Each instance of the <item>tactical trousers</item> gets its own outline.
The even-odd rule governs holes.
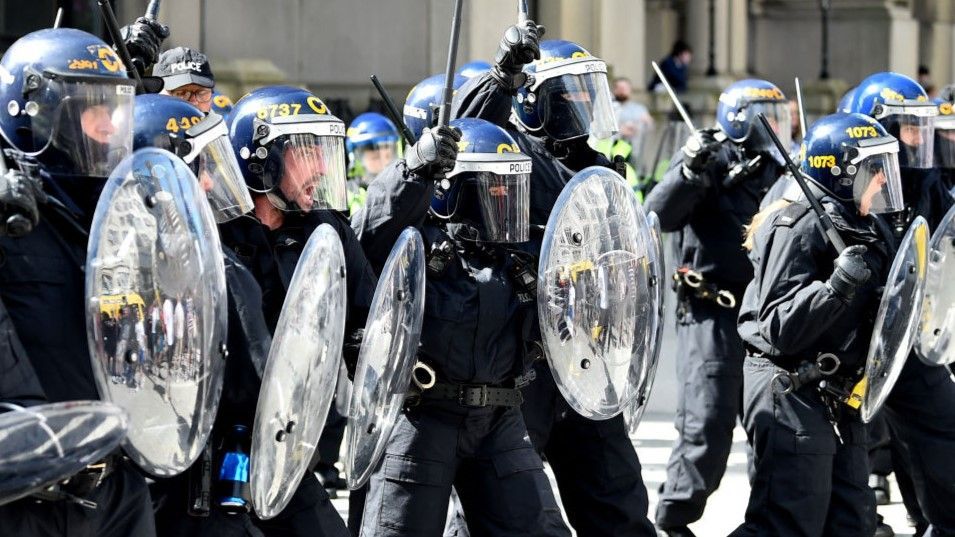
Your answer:
[[[667,465],[667,475],[656,513],[656,524],[662,528],[685,526],[700,519],[703,514],[707,499],[718,487],[725,472],[733,440],[733,433],[739,413],[743,381],[742,369],[745,353],[737,329],[738,310],[723,308],[711,301],[691,299],[689,308],[677,322],[676,334],[677,340],[676,362],[678,378],[682,380],[678,393],[678,404],[674,423],[678,436]]]
[[[456,402],[424,402],[401,415],[389,440],[384,457],[370,479],[363,516],[361,535],[367,537],[411,536],[418,537],[438,537],[443,533],[452,485],[456,488],[466,515],[470,532],[474,537],[495,536],[569,536],[539,457],[528,440],[525,425],[518,409],[499,407],[465,408]]]
[[[546,457],[556,477],[564,510],[571,525],[579,535],[587,537],[602,536],[655,536],[656,532],[647,516],[649,503],[639,458],[627,433],[622,415],[609,420],[597,421],[586,419],[571,409],[560,394],[546,363],[539,360],[535,365],[537,377],[524,391],[525,399],[523,410],[532,442]]]
[[[127,462],[122,462],[86,499],[97,503],[96,509],[65,501],[37,503],[29,497],[0,507],[0,536],[39,537],[43,536],[58,537],[155,537],[156,533],[150,496],[144,477]]]
[[[886,418],[904,446],[911,464],[911,473],[917,497],[924,515],[932,525],[934,537],[955,536],[955,382],[947,368],[926,366],[914,355],[909,357],[897,383],[886,402]]]
[[[744,364],[743,423],[754,449],[754,476],[744,522],[731,536],[818,537],[870,537],[875,531],[875,497],[868,485],[867,435],[864,425],[855,413],[844,411],[837,425],[843,441],[838,440],[833,426],[828,419],[825,405],[815,386],[807,385],[790,394],[780,395],[774,390],[772,380],[779,369],[766,359],[749,357]]]

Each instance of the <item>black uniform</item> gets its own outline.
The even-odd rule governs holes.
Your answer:
[[[700,274],[709,293],[706,297],[678,281],[676,373],[681,380],[675,423],[678,436],[667,466],[667,477],[656,512],[656,524],[662,528],[683,527],[702,517],[707,499],[718,487],[726,468],[742,394],[744,349],[735,328],[739,301],[754,272],[741,243],[744,228],[758,211],[761,199],[777,181],[783,170],[768,157],[752,175],[733,184],[726,182],[730,170],[746,158],[738,145],[726,140],[713,156],[697,181],[686,180],[683,175],[683,151],[677,151],[663,180],[647,197],[645,208],[658,214],[663,232],[680,232],[678,271],[689,269]],[[719,290],[730,293],[738,304],[734,307],[721,306],[714,299]]]
[[[68,208],[47,204],[42,206],[40,223],[31,233],[21,238],[0,237],[0,299],[6,307],[15,332],[32,365],[46,398],[51,402],[78,400],[98,400],[87,342],[84,273],[89,229],[97,199],[105,183],[104,179],[73,177],[52,177],[45,175],[44,189]],[[99,505],[95,510],[64,501],[37,503],[29,498],[0,507],[0,535],[62,535],[69,529],[70,535],[110,536],[156,535],[146,480],[127,460],[111,456],[107,465],[108,474],[99,486],[85,497]]]
[[[233,426],[240,423],[252,431],[261,381],[271,342],[271,335],[263,319],[261,289],[251,273],[235,256],[231,250],[223,248],[228,300],[228,334],[227,347],[229,352],[224,373],[223,390],[211,436],[213,471],[212,478],[214,482],[222,454],[218,448]],[[250,514],[229,514],[215,506],[216,490],[213,484],[209,516],[198,517],[188,515],[187,510],[194,499],[190,495],[190,480],[200,480],[204,462],[201,458],[185,474],[169,479],[159,480],[151,489],[156,507],[157,535],[182,537],[190,535],[223,537],[230,536],[258,537],[264,535],[253,523]]]
[[[849,387],[861,377],[882,286],[894,253],[888,250],[890,230],[874,217],[861,218],[830,198],[821,199],[847,245],[867,245],[865,260],[872,272],[868,283],[858,289],[852,301],[843,299],[824,283],[832,275],[835,253],[825,239],[807,205],[799,201],[772,214],[757,231],[751,257],[755,271],[754,280],[748,285],[741,308],[739,330],[748,354],[744,368],[743,422],[753,447],[755,467],[746,520],[732,535],[815,536],[822,535],[871,536],[875,528],[875,497],[868,485],[867,436],[859,415],[844,404],[821,394],[816,384],[807,384],[785,396],[774,390],[772,379],[781,370],[793,371],[802,361],[814,360],[819,353],[833,352],[842,362],[835,379]]]
[[[540,353],[532,350],[540,348],[536,319],[528,324],[523,335],[525,351],[521,350],[526,367],[533,368],[536,379],[525,390],[524,416],[533,443],[547,458],[556,476],[562,502],[571,525],[582,535],[656,535],[647,515],[649,502],[638,457],[628,436],[622,415],[603,422],[585,419],[572,410],[557,390],[551,373]],[[531,240],[522,247],[536,257],[543,239],[543,231],[558,196],[577,171],[593,165],[610,167],[610,162],[583,142],[567,145],[523,133],[508,122],[513,97],[488,74],[467,82],[455,95],[452,117],[474,117],[486,120],[505,128],[525,154],[533,160],[530,193]]]
[[[448,502],[453,484],[469,517],[468,522],[472,535],[568,535],[543,468],[543,464],[530,442],[512,382],[520,369],[521,323],[528,310],[519,304],[508,272],[514,261],[503,248],[459,239],[457,226],[434,221],[426,217],[434,186],[408,170],[401,160],[384,171],[369,187],[366,207],[353,218],[371,262],[380,268],[403,228],[414,225],[422,234],[427,252],[435,244],[446,242],[453,246],[443,271],[429,271],[426,282],[425,309],[418,359],[435,369],[439,388],[458,390],[481,385],[511,401],[508,405],[472,399],[461,403],[455,398],[437,395],[438,389],[423,390],[418,399],[401,414],[389,440],[384,457],[369,481],[361,534],[367,536],[439,536],[444,529]]]
[[[304,214],[285,212],[283,226],[272,231],[252,217],[242,217],[220,226],[223,244],[233,250],[239,260],[252,273],[262,289],[262,308],[266,325],[271,333],[275,330],[295,268],[304,247],[312,232],[323,223],[331,225],[338,233],[342,241],[346,263],[349,310],[346,325],[346,334],[354,327],[363,327],[375,288],[376,278],[345,218],[341,214],[330,211],[317,211]],[[255,524],[267,535],[348,535],[348,531],[325,491],[312,472],[306,472],[288,506],[275,518],[268,520],[255,520]]]
[[[955,536],[955,473],[955,398],[955,384],[948,368],[926,365],[912,352],[893,390],[886,401],[886,417],[892,430],[903,444],[916,495],[923,514],[932,526],[934,536]],[[905,230],[905,225],[917,215],[926,218],[931,229],[935,231],[954,201],[936,170],[903,169],[903,197],[909,210],[896,229],[899,238]]]

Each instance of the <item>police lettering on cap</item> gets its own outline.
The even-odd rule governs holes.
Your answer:
[[[208,88],[213,88],[215,84],[213,73],[206,55],[198,51],[185,47],[178,47],[164,52],[160,55],[159,60],[153,70],[153,75],[160,77],[164,80],[164,91],[170,91],[190,84],[194,84]]]

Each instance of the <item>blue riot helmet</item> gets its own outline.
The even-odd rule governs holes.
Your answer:
[[[934,164],[934,120],[938,113],[938,107],[930,101],[924,89],[914,80],[904,75],[890,72],[880,72],[872,75],[863,80],[854,92],[848,111],[873,117],[883,125],[889,134],[899,139],[901,150],[899,156],[900,166],[910,168],[932,168]]]
[[[386,117],[378,113],[368,112],[357,116],[351,123],[346,132],[346,147],[349,157],[350,167],[349,176],[360,178],[364,186],[369,183],[399,156],[399,134],[395,125]]]
[[[133,150],[145,147],[156,147],[175,153],[192,168],[208,198],[217,222],[222,223],[238,217],[252,210],[253,206],[250,194],[244,183],[241,171],[232,149],[225,120],[214,112],[207,116],[190,103],[174,97],[154,93],[136,96],[134,115],[134,129]]]
[[[346,130],[343,122],[332,114],[321,99],[304,89],[287,86],[266,86],[247,94],[238,101],[228,119],[229,132],[233,149],[247,186],[254,194],[266,195],[275,208],[285,211],[309,211],[318,209],[347,210],[345,147],[344,142]]]
[[[846,92],[840,99],[837,105],[836,109],[836,113],[851,113],[851,105],[855,89],[855,86]]]
[[[562,40],[545,40],[540,43],[541,58],[523,67],[530,84],[519,88],[513,102],[513,120],[524,130],[537,136],[546,137],[554,141],[566,141],[590,136],[599,140],[609,138],[619,132],[613,110],[613,99],[607,79],[607,67],[605,62],[593,56],[578,44]]]
[[[492,66],[489,62],[481,60],[475,60],[462,65],[456,72],[456,74],[465,78],[468,79],[483,75],[491,70]]]
[[[854,207],[863,215],[896,212],[904,208],[902,192],[901,176],[898,159],[899,144],[880,123],[869,117],[854,113],[829,115],[817,120],[808,131],[800,151],[801,171],[817,185],[838,200]]]
[[[406,125],[414,135],[416,139],[420,138],[424,129],[433,127],[437,124],[438,114],[442,101],[446,75],[438,74],[424,79],[411,90],[406,99],[403,111],[404,120]],[[453,80],[452,87],[455,92],[469,79],[456,75]]]
[[[779,162],[784,162],[770,137],[763,129],[757,118],[760,113],[765,115],[784,147],[790,147],[792,133],[791,116],[787,99],[781,90],[775,85],[768,81],[756,79],[744,79],[731,84],[720,94],[716,114],[717,125],[730,140],[752,151],[775,155]]]
[[[211,111],[216,113],[226,119],[234,108],[234,104],[231,98],[217,90],[213,89],[213,94]]]
[[[37,157],[52,173],[69,175],[107,177],[116,164],[130,153],[132,144],[132,128],[131,121],[135,91],[135,83],[127,78],[126,69],[111,47],[97,37],[79,30],[62,28],[42,30],[28,34],[15,42],[0,59],[0,99],[6,112],[0,115],[0,132],[10,145],[21,152]]]
[[[450,126],[458,128],[462,133],[455,167],[447,174],[448,188],[437,186],[432,203],[432,212],[439,217],[464,226],[467,232],[463,235],[477,241],[499,243],[515,243],[527,241],[529,232],[529,188],[532,159],[522,153],[513,138],[503,129],[487,121],[473,118],[462,118],[450,122]]]

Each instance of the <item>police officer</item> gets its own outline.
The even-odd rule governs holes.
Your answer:
[[[384,172],[368,189],[367,218],[356,214],[353,225],[364,223],[361,240],[373,264],[382,267],[392,245],[406,225],[418,228],[429,251],[423,325],[418,360],[434,371],[434,385],[419,384],[406,411],[399,417],[382,461],[370,479],[360,535],[391,536],[406,535],[441,536],[452,485],[458,493],[473,535],[569,535],[543,469],[543,463],[531,444],[519,408],[523,399],[513,380],[520,374],[521,326],[529,312],[528,303],[519,299],[522,283],[515,268],[526,264],[526,257],[511,245],[527,239],[528,191],[531,162],[503,129],[480,119],[460,119],[448,126],[425,130],[404,159]],[[446,173],[446,179],[436,188],[433,178]]]
[[[892,259],[891,232],[873,215],[900,209],[901,186],[898,171],[898,144],[877,122],[859,114],[837,114],[819,119],[809,130],[804,142],[801,169],[848,248],[837,255],[822,233],[804,197],[795,203],[781,198],[755,216],[746,241],[755,274],[743,297],[738,328],[745,345],[743,422],[754,451],[752,486],[745,521],[732,536],[872,535],[875,529],[875,498],[868,486],[867,435],[857,412],[846,403],[847,395],[861,378],[880,295]],[[825,391],[819,381],[822,370],[828,373]]]
[[[268,86],[251,92],[238,101],[228,121],[232,146],[247,186],[252,195],[254,207],[252,214],[220,226],[223,244],[230,248],[255,277],[262,289],[262,305],[267,327],[274,332],[296,265],[309,236],[322,222],[331,225],[339,234],[345,252],[349,309],[346,321],[346,336],[363,329],[376,283],[376,277],[343,213],[346,207],[345,126],[318,97],[303,89],[284,86]],[[312,471],[306,473],[288,506],[276,518],[254,522],[267,535],[347,535],[347,529]]]
[[[950,456],[955,450],[955,386],[947,368],[927,366],[913,353],[907,361],[896,385],[886,402],[886,418],[909,454],[910,469],[917,497],[923,513],[931,525],[934,535],[955,535],[955,512],[949,507],[955,504],[955,460]],[[849,109],[876,118],[898,141],[905,207],[890,216],[898,241],[916,215],[924,217],[932,229],[936,229],[954,201],[942,182],[934,155],[935,142],[934,127],[939,107],[928,99],[926,91],[916,82],[900,73],[875,73],[862,81],[853,94]]]
[[[173,96],[188,102],[207,115],[213,108],[215,78],[207,56],[201,52],[187,47],[176,47],[162,53],[153,69],[153,75],[162,79],[163,83],[162,93]]]
[[[388,166],[400,156],[400,143],[398,129],[389,119],[378,113],[368,112],[355,117],[347,130],[346,147],[349,158],[348,183],[349,209],[353,215],[363,205],[368,185]]]
[[[679,435],[668,463],[666,480],[656,512],[656,524],[671,535],[693,535],[686,526],[702,517],[708,496],[717,488],[725,470],[739,408],[744,352],[735,328],[739,301],[753,271],[738,241],[745,226],[758,210],[760,200],[782,175],[781,157],[756,119],[757,113],[765,113],[788,148],[790,115],[784,94],[768,81],[749,79],[730,84],[720,96],[717,111],[717,128],[694,132],[672,159],[665,177],[647,199],[646,208],[659,214],[663,232],[681,232],[679,265],[674,275],[678,295],[676,356],[678,376],[682,381],[675,423]]]
[[[544,29],[530,21],[506,30],[490,72],[468,81],[456,94],[452,116],[482,118],[506,129],[524,153],[533,159],[530,219],[532,234],[524,249],[536,260],[549,214],[564,185],[579,171],[591,165],[610,167],[611,162],[588,146],[587,138],[608,139],[616,130],[605,64],[576,43],[560,40],[539,42]],[[648,498],[641,474],[641,466],[621,416],[605,421],[591,421],[572,411],[558,391],[542,353],[536,319],[525,326],[523,356],[528,378],[537,378],[524,389],[526,401],[523,410],[533,444],[546,456],[556,476],[562,502],[571,525],[581,535],[655,535],[647,516]]]
[[[156,505],[157,535],[174,535],[259,536],[263,534],[252,524],[247,496],[245,505],[219,505],[222,483],[212,484],[221,474],[226,439],[236,425],[252,429],[260,382],[260,375],[266,361],[271,339],[262,314],[260,288],[252,275],[227,247],[223,249],[228,297],[228,356],[222,394],[207,452],[185,473],[174,478],[159,480],[150,488]],[[208,199],[217,223],[223,224],[252,211],[252,201],[233,153],[224,119],[217,115],[206,116],[200,109],[180,99],[163,95],[141,95],[136,98],[134,117],[134,150],[147,147],[156,147],[176,153],[193,169]],[[211,486],[191,487],[204,482]]]
[[[935,129],[935,140],[934,155],[937,167],[941,176],[943,186],[955,195],[955,102],[938,99],[934,101],[938,106],[939,113],[936,118]]]
[[[19,238],[1,237],[0,295],[16,334],[38,378],[47,399],[52,402],[98,398],[87,343],[83,268],[86,260],[88,232],[97,200],[111,169],[131,151],[134,86],[112,49],[97,37],[75,29],[49,29],[28,34],[12,45],[0,61],[6,75],[0,82],[0,92],[7,111],[0,119],[4,144],[38,163],[43,195],[38,206],[38,219],[32,232]],[[0,535],[55,535],[68,531],[73,535],[155,535],[154,524],[146,481],[118,452],[90,466],[59,487],[57,494],[42,502],[26,499],[0,507]]]

